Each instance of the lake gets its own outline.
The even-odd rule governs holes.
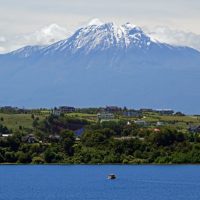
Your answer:
[[[163,166],[117,165],[57,165],[19,166],[13,166],[10,165],[6,166],[0,166],[0,200],[200,200],[200,166],[196,165]],[[107,180],[107,175],[111,173],[117,174],[117,180]]]

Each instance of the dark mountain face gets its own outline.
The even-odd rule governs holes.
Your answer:
[[[97,106],[110,104],[133,107],[142,107],[171,108],[183,111],[196,113],[200,112],[199,104],[200,100],[199,88],[200,82],[200,53],[193,49],[186,47],[177,47],[155,41],[148,36],[139,28],[128,23],[119,27],[111,23],[106,24],[92,24],[76,31],[72,36],[67,39],[45,47],[35,46],[29,46],[7,54],[0,55],[0,87],[1,91],[0,102],[1,105],[11,105],[35,107],[54,106],[61,104],[68,104],[78,106]]]

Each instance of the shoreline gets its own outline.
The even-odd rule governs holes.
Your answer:
[[[196,166],[194,165],[200,166],[200,163],[195,163],[197,164],[191,163],[174,164],[158,164],[154,163],[150,164],[152,163],[146,164],[124,164],[120,163],[112,164],[114,163],[103,164],[99,163],[101,164],[79,164],[63,163],[54,163],[50,164],[52,163],[39,164],[35,164],[29,163],[31,164],[27,164],[19,163],[21,164],[15,163],[0,163],[0,167],[3,166],[106,166],[110,165],[115,166],[115,165],[117,166],[121,165],[119,166],[181,166],[185,165],[183,166],[190,166],[188,165]]]

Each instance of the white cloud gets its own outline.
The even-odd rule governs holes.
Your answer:
[[[14,50],[15,50],[24,46],[31,45],[46,45],[51,44],[55,42],[60,40],[65,39],[69,36],[70,33],[64,28],[59,26],[56,24],[52,24],[49,26],[47,26],[40,29],[32,33],[20,35],[13,37],[4,38],[6,37],[0,37],[1,52],[8,52]]]
[[[88,24],[88,26],[95,25],[102,25],[103,23],[100,19],[96,18],[92,19]]]
[[[168,43],[174,45],[186,46],[194,48],[200,51],[200,35],[190,32],[183,31],[179,30],[171,29],[167,27],[161,26],[157,27],[156,26],[153,30],[147,31],[153,38],[162,42]]]
[[[4,47],[6,40],[6,38],[2,36],[0,36],[0,53],[4,53],[5,51],[5,47]]]
[[[0,36],[0,42],[6,42],[6,38],[2,36]]]
[[[0,46],[0,53],[4,53],[5,52],[5,48]]]
[[[18,37],[19,41],[23,42],[30,45],[43,45],[50,44],[59,40],[65,39],[69,34],[65,28],[61,27],[56,24],[52,24],[49,26],[47,26],[38,31],[34,31],[36,32],[30,34],[24,35]]]

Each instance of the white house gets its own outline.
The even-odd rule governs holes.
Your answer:
[[[164,122],[162,122],[158,121],[156,124],[156,126],[163,126],[164,124]]]
[[[62,112],[61,111],[60,109],[53,109],[52,114],[56,116],[60,116]]]
[[[14,134],[0,134],[0,136],[6,138],[6,137],[10,137]]]
[[[114,114],[107,112],[102,112],[97,114],[97,119],[100,120],[110,120],[114,119]]]
[[[147,125],[147,122],[143,120],[135,120],[134,123],[138,125],[145,126]]]

